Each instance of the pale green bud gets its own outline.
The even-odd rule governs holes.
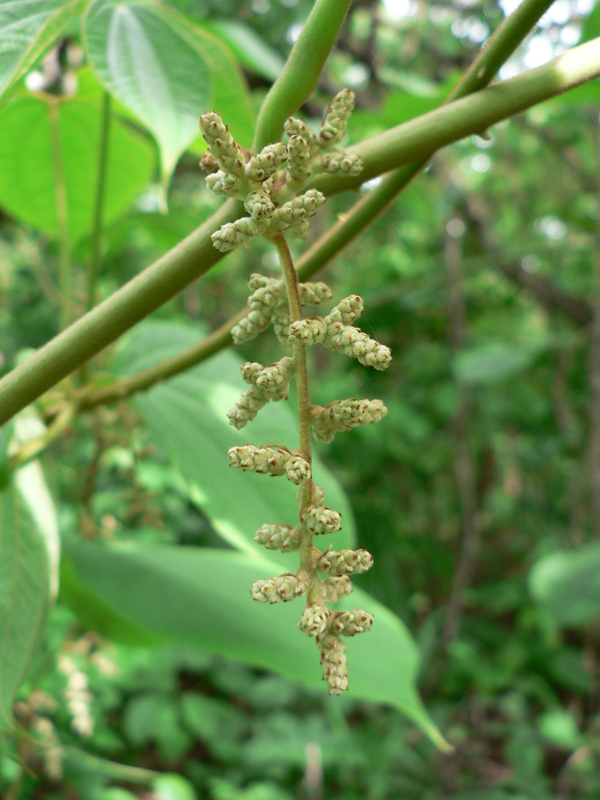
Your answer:
[[[387,413],[387,409],[380,400],[358,400],[354,398],[336,401],[325,407],[314,406],[312,412],[314,416],[311,423],[315,440],[322,442],[331,442],[338,431],[347,431],[357,426],[379,422]]]
[[[285,524],[263,524],[256,532],[253,540],[260,544],[264,545],[266,549],[271,550],[279,549],[283,552],[291,552],[299,549],[305,529],[303,525],[299,525],[294,528]]]
[[[245,391],[237,402],[234,407],[227,412],[227,418],[232,426],[240,430],[250,421],[255,418],[259,410],[269,402],[269,398],[262,392],[254,387]]]
[[[223,252],[227,252],[234,249],[241,244],[247,243],[249,239],[263,232],[265,228],[266,221],[261,223],[254,219],[249,217],[245,217],[239,219],[232,223],[226,223],[216,232],[211,236],[215,248]]]
[[[289,327],[289,338],[290,342],[298,342],[304,345],[312,345],[322,342],[327,331],[327,327],[322,317],[309,317],[292,322]]]
[[[290,137],[288,146],[289,156],[287,169],[290,177],[297,181],[304,183],[309,179],[312,171],[311,160],[311,150],[310,143],[301,136],[295,134]]]
[[[345,298],[338,303],[325,318],[325,322],[329,326],[335,323],[340,323],[345,326],[349,326],[362,315],[364,308],[363,299],[358,295],[352,295]]]
[[[275,212],[275,205],[269,196],[263,192],[258,191],[249,193],[244,202],[244,206],[253,219],[258,220],[268,219]]]
[[[268,308],[263,311],[252,310],[232,328],[231,333],[233,340],[236,344],[241,344],[254,338],[268,327],[272,319],[272,311]]]
[[[341,513],[324,506],[319,507],[312,507],[303,515],[302,520],[310,531],[316,534],[331,534],[341,530]]]
[[[348,548],[340,551],[328,551],[318,562],[318,569],[334,577],[339,577],[353,573],[358,574],[366,572],[373,564],[373,557],[367,550],[363,549],[353,550]]]
[[[319,137],[324,144],[328,145],[339,143],[345,135],[349,118],[354,106],[354,93],[349,89],[345,89],[334,96],[332,103],[328,108],[326,114],[319,131]]]
[[[208,175],[206,179],[206,184],[208,188],[216,194],[235,197],[241,189],[242,181],[238,176],[221,171]]]
[[[304,121],[293,117],[289,117],[284,124],[284,130],[286,134],[290,139],[294,136],[297,136],[304,140],[309,146],[311,153],[316,151],[318,144],[316,136]]]
[[[305,219],[315,215],[319,207],[325,203],[325,196],[317,190],[312,189],[288,202],[277,209],[269,221],[269,228],[280,232],[301,224]]]
[[[298,627],[310,637],[314,637],[324,633],[327,626],[327,622],[330,612],[325,606],[314,603],[306,606],[301,615],[298,625]]]
[[[285,465],[292,456],[287,448],[279,447],[265,446],[258,448],[251,445],[231,447],[228,452],[229,465],[246,471],[251,470],[260,474],[269,474],[273,476],[280,476],[285,474]]]
[[[346,658],[346,650],[345,646],[338,637],[328,632],[323,635],[317,637],[317,642],[321,653],[322,671],[323,680],[327,682],[328,693],[338,695],[347,690],[348,686]]]
[[[337,350],[367,366],[371,366],[381,371],[387,369],[391,362],[391,352],[389,348],[372,339],[359,329],[349,326],[345,326],[341,323],[333,323],[328,328],[322,343],[330,349]]]
[[[252,157],[246,166],[246,175],[247,179],[253,182],[263,182],[271,176],[287,162],[288,152],[286,145],[282,143],[277,143],[268,145],[258,154]]]
[[[358,155],[341,152],[336,152],[332,153],[326,153],[321,156],[320,162],[324,169],[331,174],[340,173],[344,175],[357,176],[364,168],[364,164],[362,160]]]
[[[253,599],[257,602],[268,602],[272,604],[283,601],[286,602],[290,601],[306,592],[308,588],[308,584],[290,573],[265,580],[258,580],[253,583],[250,592]]]
[[[248,304],[250,308],[258,310],[265,311],[279,304],[281,299],[282,282],[273,280],[265,286],[258,287],[250,296],[248,300]]]
[[[329,624],[329,630],[335,634],[350,637],[370,630],[373,622],[373,616],[360,608],[353,611],[344,611],[338,612],[334,615]]]
[[[328,604],[333,604],[342,598],[352,593],[353,589],[351,581],[347,574],[340,577],[329,577],[323,581],[324,595],[324,601]]]
[[[274,331],[280,343],[284,345],[289,345],[289,313],[284,306],[278,306],[273,314],[273,325]]]
[[[245,159],[242,151],[218,113],[213,111],[201,115],[199,121],[202,135],[211,153],[217,161],[224,172],[231,173],[240,177],[245,177]]]
[[[297,485],[301,484],[302,482],[310,479],[311,475],[310,465],[306,460],[299,456],[293,456],[285,463],[285,470],[288,480]]]
[[[331,299],[332,295],[331,289],[323,282],[308,282],[299,284],[299,296],[301,305],[319,305],[320,303]]]

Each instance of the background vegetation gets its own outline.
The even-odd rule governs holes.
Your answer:
[[[515,800],[600,796],[600,263],[600,84],[595,81],[442,150],[385,214],[320,273],[340,297],[356,292],[365,298],[364,328],[393,349],[394,364],[382,375],[319,352],[311,364],[313,402],[348,396],[382,397],[390,412],[385,420],[318,448],[323,478],[344,504],[347,535],[374,553],[375,567],[357,582],[377,620],[363,642],[349,645],[350,694],[340,699],[324,695],[311,646],[304,671],[303,641],[288,613],[257,615],[246,589],[258,574],[251,538],[257,525],[294,501],[271,486],[227,472],[226,447],[243,439],[221,422],[240,389],[239,356],[223,352],[182,375],[125,401],[94,405],[72,419],[63,403],[91,379],[93,392],[189,348],[244,307],[249,272],[277,269],[266,242],[239,249],[171,300],[135,331],[0,430],[2,600],[5,608],[0,678],[3,717],[25,673],[14,707],[16,727],[6,724],[0,766],[0,793],[8,798],[287,800],[291,798]],[[170,57],[147,63],[164,77],[165,95],[124,98],[128,59],[115,70],[102,50],[111,3],[97,0],[88,11],[86,41],[80,34],[81,3],[37,3],[47,26],[37,48],[0,61],[0,354],[5,372],[188,235],[222,204],[207,191],[198,163],[197,115],[215,106],[243,145],[250,147],[256,110],[279,72],[313,4],[305,0],[171,0],[167,10],[128,4],[151,45]],[[319,118],[334,92],[349,85],[358,95],[350,130],[353,143],[438,107],[513,4],[475,1],[356,0],[311,101],[301,108],[305,118]],[[500,72],[506,79],[600,33],[600,10],[586,0],[557,0]],[[36,596],[37,531],[55,521],[62,541],[61,590],[42,632],[44,598]],[[8,475],[44,432],[43,421],[58,438],[40,457],[49,496],[36,460],[23,467],[38,515],[23,511]],[[330,199],[312,227],[311,240],[328,230],[357,200],[351,193]],[[294,424],[280,406],[251,433],[269,442]],[[244,358],[269,363],[279,349],[267,335],[239,349]],[[241,601],[221,616],[223,586],[239,585]],[[416,681],[429,717],[411,693],[417,648],[420,656]],[[435,747],[435,725],[455,750],[450,754]],[[104,145],[107,169],[99,196],[98,163]],[[0,17],[9,30],[10,2]],[[10,605],[13,589],[24,602]]]

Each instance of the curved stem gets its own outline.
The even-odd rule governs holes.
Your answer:
[[[135,324],[169,300],[190,283],[208,271],[223,255],[212,246],[211,234],[226,222],[236,220],[241,214],[241,204],[231,199],[204,224],[155,263],[36,352],[0,381],[0,425],[118,338]]]
[[[210,236],[222,223],[236,220],[242,213],[241,204],[229,200],[213,217],[145,271],[42,348],[0,381],[0,425],[61,380],[143,318],[170,299],[188,284],[210,269],[223,256],[212,245]],[[361,146],[372,153],[369,157],[370,169],[381,160],[380,171],[389,171],[398,160],[413,160],[430,155],[435,149],[472,133],[479,132],[500,119],[592,78],[600,74],[600,39],[595,39],[536,69],[462,100],[456,101],[371,140]],[[357,179],[324,176],[319,179],[320,188],[332,193],[358,185]],[[390,176],[398,191],[423,167],[421,160]],[[388,160],[380,159],[374,147],[375,141],[387,154]],[[495,98],[503,105],[503,112],[494,111]],[[393,193],[391,184],[385,187],[389,203]]]
[[[76,407],[70,403],[60,412],[48,428],[43,435],[30,440],[25,443],[12,455],[8,458],[8,466],[9,470],[14,470],[26,464],[46,449],[49,444],[59,438],[71,424],[75,415]]]
[[[364,170],[356,177],[320,174],[309,185],[329,196],[353,188],[357,188],[365,181],[404,164],[429,157],[438,149],[475,133],[481,133],[497,122],[508,118],[534,105],[561,94],[585,82],[600,76],[600,36],[566,53],[539,67],[447,104],[349,148],[348,152],[359,155],[365,164]]]
[[[316,0],[313,10],[305,23],[280,76],[273,85],[263,102],[258,117],[253,149],[257,152],[268,144],[280,141],[283,125],[288,116],[292,114],[312,95],[325,63],[338,36],[352,0]]]

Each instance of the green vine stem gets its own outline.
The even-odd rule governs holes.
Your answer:
[[[211,234],[223,223],[239,219],[242,205],[235,201],[228,201],[207,222],[138,276],[39,350],[0,381],[0,425],[103,349],[139,321],[173,297],[187,285],[210,269],[223,256],[212,247]],[[380,172],[387,172],[401,161],[415,160],[431,155],[434,150],[470,134],[480,132],[499,120],[600,75],[600,37],[578,47],[538,68],[448,105],[369,140],[362,145],[370,165],[367,175],[374,176],[374,164],[380,164]],[[337,192],[361,182],[353,177],[338,178],[326,175],[318,181],[329,192]],[[375,144],[388,154],[389,160],[380,158],[375,150]],[[502,105],[502,113],[496,109],[496,102]]]
[[[420,172],[428,160],[424,159],[396,170],[383,179],[382,183],[363,197],[311,246],[297,263],[299,281],[308,280],[335,257],[393,203],[398,196]],[[87,410],[102,404],[115,402],[147,389],[156,383],[174,376],[192,367],[232,344],[231,330],[246,313],[245,308],[199,343],[173,358],[164,361],[148,369],[96,390],[92,387],[84,387],[80,400],[80,410]],[[486,86],[518,46],[535,23],[552,4],[553,0],[525,0],[498,28],[445,102],[465,96]]]
[[[285,120],[297,111],[300,107],[313,93],[325,63],[337,38],[350,6],[352,0],[317,0],[287,60],[282,72],[269,91],[261,107],[258,117],[253,148],[257,153],[267,145],[279,141]]]
[[[310,185],[329,196],[353,187],[358,188],[362,182],[408,163],[431,156],[438,149],[472,134],[485,131],[494,124],[600,76],[600,36],[536,68],[450,103],[348,148],[348,153],[360,156],[365,166],[359,177],[342,178],[332,175],[320,175]]]

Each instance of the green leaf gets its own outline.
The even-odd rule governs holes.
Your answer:
[[[224,352],[177,377],[169,380],[136,397],[136,404],[150,428],[154,438],[174,461],[189,487],[191,498],[208,513],[217,531],[234,547],[252,553],[265,553],[264,548],[253,542],[255,531],[265,522],[294,524],[297,518],[296,487],[284,478],[272,478],[229,468],[227,454],[229,447],[248,443],[259,445],[269,442],[280,442],[293,447],[298,438],[298,423],[289,403],[272,403],[260,411],[257,417],[240,432],[229,426],[226,412],[237,400],[246,387],[239,372],[242,359],[232,352]],[[180,353],[198,342],[200,337],[190,329],[163,323],[143,325],[133,333],[119,354],[115,368],[120,375],[133,374]],[[354,546],[354,523],[350,506],[337,481],[318,458],[314,456],[313,469],[316,482],[325,487],[325,504],[342,512],[343,530],[336,537],[336,549]],[[297,554],[274,551],[271,558],[289,567],[297,562]]]
[[[454,372],[459,381],[471,386],[493,384],[520,374],[529,368],[539,354],[539,349],[527,348],[506,342],[490,342],[467,348],[457,355],[454,364]]]
[[[106,88],[137,116],[157,140],[161,155],[161,174],[165,188],[180,155],[198,135],[198,118],[214,99],[220,113],[237,110],[235,116],[240,117],[244,126],[253,117],[243,79],[229,54],[216,38],[190,23],[179,14],[156,3],[109,0],[93,0],[84,19],[84,39],[90,62]]]
[[[61,0],[8,0],[0,4],[0,30],[2,34],[2,47],[0,51],[0,95],[4,93],[36,62],[38,58],[56,42],[67,26],[83,6],[83,0],[72,0],[65,2]]]
[[[207,651],[273,670],[309,686],[323,687],[317,649],[314,642],[299,632],[297,626],[301,602],[268,606],[252,603],[248,590],[255,579],[266,578],[279,572],[281,566],[268,560],[230,551],[156,545],[115,544],[110,546],[74,541],[66,545],[81,580],[108,606],[134,624],[174,640],[193,643]],[[351,697],[390,704],[400,709],[439,745],[444,746],[443,740],[424,709],[414,687],[418,664],[418,652],[403,623],[386,608],[360,590],[356,590],[339,605],[350,608],[361,606],[374,614],[375,621],[371,632],[348,641],[349,680]]]
[[[9,486],[0,495],[0,729],[11,725],[11,709],[15,695],[25,678],[40,641],[47,613],[58,589],[58,567],[59,551],[58,528],[55,509],[45,483],[39,463],[34,461],[15,472]]]
[[[14,426],[14,420],[8,420],[10,421],[0,428],[0,491],[4,490],[8,485],[10,476],[10,472],[8,468],[8,452],[11,439],[12,439]]]
[[[530,591],[535,600],[545,607],[558,626],[569,626],[585,624],[600,616],[600,544],[592,543],[570,551],[560,551],[549,554],[538,561],[531,570],[529,577],[529,585]]]
[[[254,29],[240,21],[221,18],[202,22],[202,26],[226,43],[243,66],[269,80],[274,81],[278,78],[285,64],[284,58],[265,41]]]
[[[192,786],[186,779],[179,775],[175,774],[167,774],[159,776],[153,783],[152,788],[154,797],[158,800],[197,800],[197,796]]]
[[[10,215],[53,237],[57,236],[59,229],[57,214],[57,185],[64,181],[69,237],[73,243],[91,231],[97,178],[98,152],[101,124],[101,109],[93,102],[77,95],[72,97],[33,96],[16,99],[0,110],[0,204]],[[113,221],[126,211],[152,177],[155,160],[152,145],[121,123],[113,119],[111,125],[104,212],[105,224]]]

